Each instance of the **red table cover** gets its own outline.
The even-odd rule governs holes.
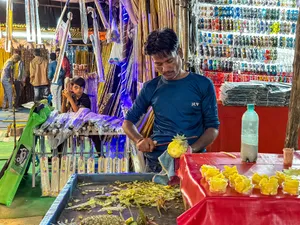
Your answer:
[[[238,153],[232,153],[238,157],[235,159],[225,154],[219,153],[206,153],[202,154],[186,154],[180,158],[180,167],[177,172],[181,182],[181,189],[184,197],[187,203],[191,208],[188,210],[177,219],[178,225],[233,225],[237,224],[248,225],[270,225],[274,224],[287,225],[293,225],[300,224],[300,198],[283,194],[280,188],[276,196],[264,196],[255,188],[250,196],[243,195],[238,193],[233,189],[228,186],[226,193],[222,195],[210,193],[208,184],[203,180],[199,170],[202,164],[214,165],[221,169],[226,165],[236,165],[240,174],[251,176],[256,172],[260,174],[274,175],[276,171],[281,171],[283,168],[283,156],[276,154],[260,154],[256,163],[242,163]],[[293,167],[300,167],[300,154],[295,152]]]

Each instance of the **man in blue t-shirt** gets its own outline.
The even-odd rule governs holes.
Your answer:
[[[145,83],[137,98],[134,103],[133,107],[128,111],[123,124],[123,128],[128,137],[135,142],[139,151],[144,152],[148,172],[160,172],[161,168],[158,161],[158,157],[166,150],[166,146],[160,147],[155,147],[156,143],[170,142],[175,135],[179,134],[188,137],[196,135],[199,139],[189,140],[193,153],[204,152],[206,147],[214,141],[218,134],[218,130],[219,124],[215,91],[211,80],[203,76],[182,70],[183,58],[182,50],[179,46],[178,38],[173,30],[166,28],[165,29],[154,31],[149,35],[145,47],[145,53],[151,56],[157,72],[162,75],[152,80]],[[153,131],[153,135],[149,138],[144,138],[138,131],[135,125],[139,120],[143,114],[145,114],[151,105],[155,116]]]

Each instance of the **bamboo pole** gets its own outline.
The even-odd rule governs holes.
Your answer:
[[[146,77],[145,76],[143,62],[144,61],[143,52],[142,47],[143,49],[143,35],[142,28],[143,24],[142,15],[142,1],[139,1],[139,6],[138,11],[139,9],[138,24],[138,35],[139,39],[138,44],[138,55],[139,53],[137,69],[138,75],[138,81],[140,82],[142,82],[146,81]]]
[[[141,5],[142,9],[142,13],[143,31],[143,42],[145,43],[149,34],[148,16],[147,11],[148,13],[147,7],[147,3],[146,1],[142,1]],[[150,80],[151,76],[150,67],[151,69],[150,62],[150,57],[147,55],[145,55],[145,65],[144,63],[145,69],[145,73],[146,81]]]
[[[177,35],[179,35],[179,21],[180,23],[179,14],[179,0],[175,0],[175,10],[174,25],[174,29]]]
[[[293,76],[292,87],[289,106],[289,110],[287,128],[286,133],[285,144],[285,148],[291,148],[298,149],[298,132],[300,120],[300,39],[299,41],[300,35],[300,17],[298,17],[297,23],[296,34],[295,55],[294,53],[293,71],[294,75]]]
[[[183,32],[181,32],[183,36],[182,37],[182,43],[184,62],[184,69],[187,69],[188,65],[187,63],[188,61],[189,43],[189,20],[188,5],[188,1],[186,0],[181,0],[182,18],[181,25],[183,28]]]

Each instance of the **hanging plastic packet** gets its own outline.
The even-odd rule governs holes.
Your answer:
[[[83,137],[80,141],[80,155],[78,159],[78,174],[84,174],[85,172],[85,159],[84,155],[85,145],[85,138]]]
[[[70,178],[75,172],[76,174],[76,154],[77,150],[76,141],[76,137],[72,137],[70,138],[72,154],[69,156],[68,163],[68,178]]]
[[[112,163],[113,164],[111,156],[111,144],[109,141],[107,144],[107,150],[106,148],[107,152],[106,153],[104,163],[105,161],[104,166],[104,173],[112,173],[113,169],[112,167],[113,167]]]
[[[114,64],[118,66],[119,66],[122,60],[122,59],[123,44],[122,43],[118,43],[114,42],[113,45],[110,56],[109,61],[110,64]]]
[[[56,147],[54,150],[53,148],[52,163],[52,168],[51,185],[51,196],[55,197],[58,196],[59,192],[59,164],[60,160],[58,156],[58,152]]]
[[[45,139],[42,135],[40,138],[40,150],[41,156],[40,161],[41,177],[42,195],[43,196],[50,196],[51,192],[50,181],[49,173],[48,158],[46,154],[45,143]]]
[[[67,182],[68,178],[68,173],[67,169],[68,165],[68,155],[67,157],[68,149],[68,142],[66,139],[63,146],[62,158],[61,156],[60,176],[60,190],[62,190]]]
[[[90,155],[87,162],[87,173],[90,174],[94,174],[95,172],[95,166],[94,151],[95,147],[94,149],[94,144],[91,139],[89,139],[90,145],[90,153],[89,153]]]

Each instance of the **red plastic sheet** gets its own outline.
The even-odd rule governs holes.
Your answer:
[[[256,172],[261,174],[274,175],[275,171],[279,171],[283,169],[283,156],[276,154],[260,154],[256,163],[243,163],[239,157],[239,153],[232,153],[237,157],[236,159],[221,153],[206,153],[202,154],[187,154],[181,157],[180,162],[180,167],[177,172],[181,182],[181,188],[183,195],[187,203],[191,208],[188,210],[177,219],[178,225],[233,225],[237,224],[248,225],[271,225],[275,224],[286,225],[300,225],[300,219],[299,215],[300,211],[300,198],[283,194],[280,188],[277,196],[262,196],[259,191],[255,188],[250,196],[243,195],[238,193],[233,189],[228,187],[226,193],[222,195],[210,193],[208,184],[203,180],[199,170],[202,164],[214,165],[221,169],[226,165],[236,165],[240,174],[251,176]],[[293,167],[300,167],[300,154],[295,152]]]

